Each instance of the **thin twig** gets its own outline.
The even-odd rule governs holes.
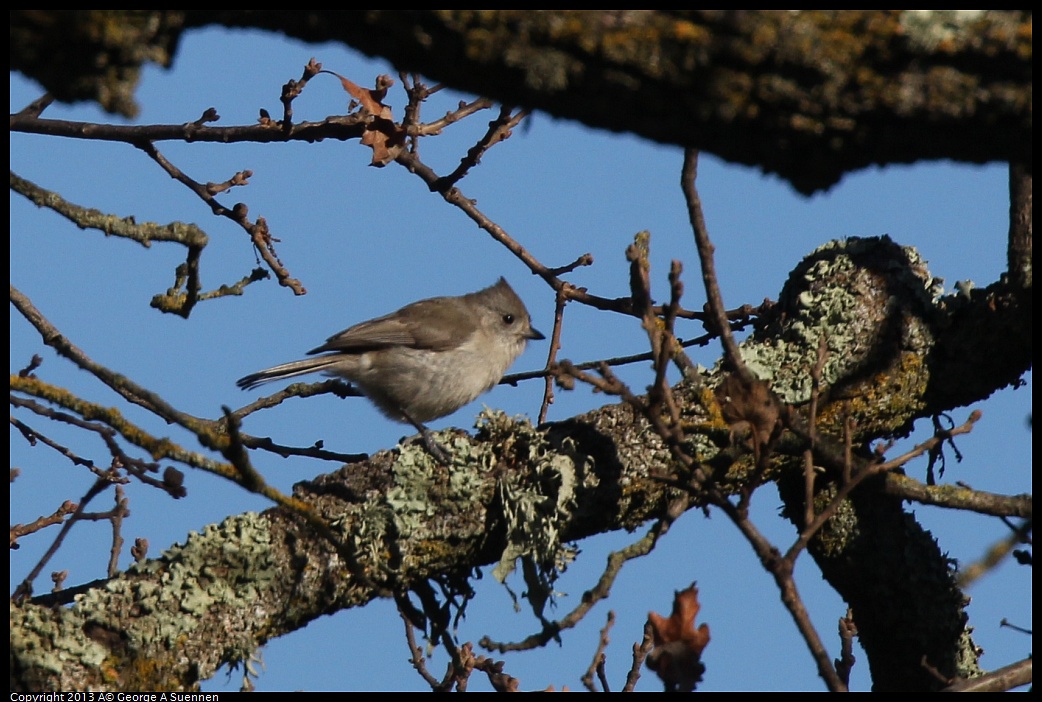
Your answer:
[[[827,506],[808,524],[804,527],[799,536],[786,554],[786,560],[794,561],[798,553],[805,549],[813,536],[836,512],[852,491],[867,478],[894,470],[903,466],[911,460],[928,452],[939,443],[961,434],[969,433],[976,422],[980,419],[981,412],[974,410],[964,424],[942,432],[922,443],[895,459],[884,463],[863,465],[854,472],[850,480],[838,486],[835,495]]]
[[[283,118],[281,122],[281,127],[284,133],[288,135],[292,132],[293,122],[293,115],[292,102],[300,95],[310,79],[321,73],[322,65],[311,58],[309,62],[305,67],[299,80],[290,80],[283,86],[280,101],[283,105]]]
[[[484,648],[502,653],[508,651],[528,650],[544,645],[557,637],[560,632],[572,628],[580,622],[596,603],[608,597],[615,580],[626,562],[650,553],[659,539],[666,533],[671,525],[686,509],[689,503],[686,496],[673,501],[667,509],[667,514],[657,521],[641,539],[620,550],[610,553],[606,567],[595,586],[583,594],[580,604],[567,615],[559,620],[547,623],[541,631],[515,643],[494,642],[487,635],[478,642]]]
[[[177,124],[133,125],[105,124],[40,118],[30,114],[17,114],[10,116],[9,131],[96,141],[120,142],[135,145],[145,142],[175,141],[184,143],[201,142],[226,144],[231,143],[263,143],[297,141],[312,143],[330,139],[344,141],[359,139],[365,134],[368,115],[356,113],[349,115],[328,117],[320,122],[303,122],[295,124],[288,135],[279,129],[275,121],[262,121],[257,124],[222,127],[206,125],[204,120]]]
[[[230,186],[246,185],[253,172],[247,170],[237,173],[224,184],[201,183],[191,178],[162,155],[151,141],[143,141],[135,144],[173,178],[187,187],[208,205],[215,215],[224,217],[238,224],[250,237],[256,251],[276,277],[280,285],[290,288],[297,295],[306,294],[306,290],[300,281],[292,277],[275,253],[273,244],[276,240],[271,234],[264,216],[251,222],[248,216],[248,207],[243,203],[238,203],[230,209],[221,204],[214,196]]]
[[[78,502],[71,517],[63,522],[61,528],[51,544],[34,567],[16,588],[12,596],[13,601],[18,602],[30,597],[33,591],[32,584],[46,565],[57,552],[73,525],[78,521],[77,516],[83,513],[86,505],[112,483],[102,479],[97,479]]]
[[[414,632],[414,628],[408,616],[399,604],[398,610],[400,618],[402,619],[405,629],[405,633],[410,654],[410,662],[414,668],[427,683],[431,687],[432,691],[438,691],[443,689],[443,682],[431,675],[427,668],[421,647],[417,644]]]
[[[610,692],[605,672],[605,651],[610,641],[608,634],[615,622],[615,613],[609,610],[605,626],[601,629],[597,648],[592,658],[591,664],[581,679],[584,687],[591,692],[598,692],[593,682],[595,673],[601,684],[601,692]]]
[[[890,472],[885,476],[884,491],[889,495],[929,505],[962,510],[1000,517],[1016,517],[1030,519],[1033,513],[1032,494],[1007,495],[995,494],[958,485],[929,486],[910,477],[896,472]]]
[[[554,402],[553,377],[549,370],[555,366],[557,354],[561,347],[561,336],[563,325],[563,316],[567,298],[562,292],[558,291],[556,298],[554,320],[546,365],[546,371],[544,394],[538,417],[538,425],[545,423],[549,407]]]
[[[654,645],[653,630],[650,622],[645,622],[644,635],[642,641],[633,645],[633,659],[631,667],[627,675],[626,682],[621,692],[632,692],[641,676],[640,671],[647,657]]]
[[[15,549],[20,538],[37,532],[47,527],[64,523],[68,516],[76,511],[78,505],[72,501],[66,500],[50,515],[42,516],[27,524],[15,524],[10,527],[10,548]]]
[[[570,364],[572,368],[582,371],[600,368],[602,366],[615,367],[654,360],[654,355],[651,351],[642,353]],[[503,377],[499,384],[514,386],[521,381],[557,375],[557,369],[553,368],[543,369],[509,374]],[[688,348],[692,346],[705,346],[718,335],[708,334],[685,341],[676,338],[677,345],[682,348]],[[732,329],[736,331],[752,323],[751,319],[733,324]],[[565,296],[570,300],[575,299],[565,291]],[[689,374],[692,369],[685,369]],[[680,355],[674,354],[675,359]]]
[[[729,327],[715,269],[714,256],[714,248],[710,240],[705,222],[700,199],[695,184],[697,176],[698,151],[694,149],[685,149],[681,178],[681,185],[688,207],[690,220],[700,261],[703,281],[706,292],[710,318],[715,331],[719,332],[725,358],[734,370],[746,382],[752,382],[755,378],[745,365]]]
[[[128,505],[129,501],[122,486],[117,484],[115,488],[114,500],[115,504],[108,517],[112,530],[112,542],[110,550],[110,556],[107,568],[107,573],[110,578],[114,577],[119,573],[118,561],[121,554],[124,541],[122,534],[122,527],[124,518],[129,515]]]
[[[960,680],[952,683],[944,690],[951,692],[995,692],[1006,691],[1032,683],[1032,658],[1029,657],[1018,662],[975,678]]]
[[[853,654],[853,639],[857,632],[852,610],[848,609],[846,615],[838,620],[838,629],[840,641],[840,657],[834,662],[837,672],[844,684],[849,687],[849,677],[856,660]]]
[[[817,437],[817,426],[818,404],[820,399],[822,374],[827,356],[827,343],[826,338],[823,333],[819,338],[819,343],[816,362],[811,371],[811,396],[808,416],[809,444],[804,453],[804,514],[803,525],[809,524],[814,519],[814,497],[815,469],[813,457],[813,453]]]

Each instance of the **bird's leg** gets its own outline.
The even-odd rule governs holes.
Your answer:
[[[431,431],[424,425],[414,420],[407,414],[403,412],[403,416],[420,432],[425,446],[427,450],[436,461],[446,466],[451,465],[451,458],[449,452],[435,440]]]

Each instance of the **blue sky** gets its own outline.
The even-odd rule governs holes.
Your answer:
[[[150,309],[149,299],[169,287],[183,251],[172,245],[141,246],[81,230],[11,194],[11,280],[63,333],[95,360],[158,392],[179,409],[208,418],[257,398],[234,387],[244,374],[295,358],[347,326],[427,296],[468,293],[505,276],[529,306],[536,327],[550,333],[554,294],[512,255],[401,167],[370,168],[368,150],[353,141],[312,144],[157,144],[162,153],[195,180],[221,182],[240,169],[253,170],[250,184],[220,198],[226,206],[241,201],[269,222],[282,261],[309,291],[300,298],[270,281],[251,286],[244,296],[201,303],[188,321]],[[950,290],[958,279],[988,284],[1004,271],[1009,200],[1005,167],[940,163],[872,169],[849,176],[829,192],[805,199],[778,179],[705,155],[698,182],[727,307],[775,298],[793,265],[819,245],[835,238],[888,234],[900,243],[915,245]],[[670,259],[684,262],[688,308],[700,308],[704,299],[679,179],[682,151],[536,114],[490,153],[459,187],[481,210],[550,267],[562,265],[589,251],[596,261],[567,279],[608,298],[627,294],[625,249],[638,231],[650,230],[654,291],[664,299]],[[541,651],[501,656],[524,689],[580,687],[609,608],[618,615],[607,654],[612,688],[620,688],[648,611],[669,612],[673,593],[697,580],[703,606],[699,620],[712,626],[703,690],[819,690],[823,687],[770,578],[724,515],[685,514],[652,555],[626,566],[611,596],[563,639]],[[261,33],[205,31],[186,36],[172,70],[147,69],[139,90],[140,124],[189,122],[213,105],[226,125],[252,124],[261,108],[280,115],[279,91],[312,57],[364,87],[392,68],[332,45],[309,46]],[[132,146],[12,134],[11,170],[79,204],[155,222],[195,221],[211,236],[201,270],[205,289],[236,281],[255,267],[254,255],[243,232],[218,217]],[[258,690],[426,690],[410,666],[400,618],[387,601],[328,617],[263,648]],[[978,406],[985,416],[961,443],[962,464],[949,463],[945,479],[1000,493],[1031,493],[1030,374],[1027,387],[998,393]],[[247,419],[244,431],[302,447],[321,439],[334,451],[372,451],[392,447],[407,431],[358,398],[295,400]],[[190,471],[187,499],[176,502],[140,485],[127,486],[132,513],[123,536],[149,538],[152,556],[212,521],[270,505],[216,478]],[[969,610],[986,669],[1000,667],[1030,654],[1031,638],[998,625],[1002,618],[1030,628],[1032,612],[1030,571],[1007,562],[973,586]],[[23,470],[11,493],[12,523],[30,521],[85,492],[91,476],[49,450],[30,447],[12,429],[10,464]],[[569,306],[560,356],[577,361],[639,353],[648,345],[637,320]],[[460,641],[517,640],[539,628],[531,614],[513,612],[509,593],[486,572],[459,632]],[[953,559],[972,562],[1007,532],[1000,520],[912,505],[912,509]],[[43,347],[37,335],[13,309],[10,320],[12,373],[41,353],[41,376],[104,404],[120,405],[111,392]],[[46,591],[50,569],[69,568],[69,585],[102,576],[107,556],[107,525],[82,524],[35,586]],[[584,540],[579,559],[559,581],[561,617],[598,578],[608,553],[642,536],[640,530]],[[831,655],[838,655],[836,622],[846,609],[807,557],[798,562],[798,584]],[[452,170],[495,113],[487,110],[421,143],[421,157],[442,174]],[[500,387],[431,427],[471,427],[482,405],[536,417],[543,383],[533,380],[516,388]],[[333,76],[318,76],[294,105],[298,121],[345,113],[348,98]],[[336,465],[255,454],[254,465],[281,490]],[[772,488],[764,488],[753,499],[755,522],[783,549],[795,538]],[[573,393],[558,392],[548,419],[561,420],[606,402],[581,385]],[[12,588],[50,542],[47,535],[26,538],[11,556]],[[45,117],[117,122],[91,106],[53,105]],[[12,74],[11,111],[39,96],[40,87]],[[423,116],[434,120],[466,96],[446,92],[430,99]],[[547,344],[535,342],[512,369],[533,370],[544,364]],[[130,408],[127,415],[196,449],[192,440]],[[619,372],[637,390],[651,382],[646,363]],[[58,428],[38,427],[101,460],[104,447],[78,444]],[[208,681],[204,690],[238,689],[238,672]],[[867,661],[860,654],[851,687],[868,689]],[[692,352],[695,361],[711,367],[719,353],[716,346]],[[398,84],[386,99],[400,119],[405,100]],[[660,690],[656,677],[646,672],[637,690]],[[430,669],[440,676],[447,657],[438,649]],[[911,440],[925,440],[931,427],[922,421]],[[678,335],[696,337],[703,329],[689,322]],[[907,470],[921,480],[927,470],[922,460]],[[488,687],[477,675],[470,689]],[[964,422],[970,407],[952,413]]]

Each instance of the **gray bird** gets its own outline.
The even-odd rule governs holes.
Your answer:
[[[323,372],[353,382],[388,418],[413,425],[422,435],[430,454],[445,464],[449,455],[436,443],[424,423],[450,414],[496,385],[513,362],[522,353],[528,340],[542,340],[544,335],[532,327],[529,312],[505,279],[501,278],[494,286],[458,297],[436,297],[415,302],[385,316],[359,323],[329,338],[325,343],[307,353],[324,355],[283,364],[242,377],[236,384],[243,389],[252,389],[260,384],[314,372]]]

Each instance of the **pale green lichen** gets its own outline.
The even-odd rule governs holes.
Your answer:
[[[880,349],[880,335],[885,326],[899,320],[900,345],[907,350],[923,349],[928,340],[920,337],[923,332],[920,325],[908,323],[906,317],[924,314],[943,292],[942,280],[930,276],[925,262],[914,248],[897,246],[888,236],[867,238],[851,238],[827,243],[805,258],[792,272],[779,300],[779,306],[785,313],[775,325],[752,337],[741,345],[742,356],[749,368],[760,378],[770,382],[775,393],[786,403],[799,404],[810,400],[812,385],[811,370],[817,362],[820,342],[824,339],[826,356],[821,373],[822,387],[831,387],[864,365]]]
[[[97,668],[108,654],[108,649],[84,634],[83,627],[85,623],[79,616],[66,616],[56,617],[45,608],[31,606],[23,607],[10,601],[10,642],[12,663],[23,669],[37,668],[57,675],[62,671],[65,659],[78,661],[87,666]]]
[[[543,433],[534,428],[526,419],[507,417],[504,413],[486,410],[479,417],[479,436],[492,442],[510,446],[521,463],[530,467],[525,471],[503,471],[498,475],[497,492],[505,525],[506,546],[491,574],[500,582],[505,582],[520,560],[528,591],[527,596],[539,615],[543,605],[553,594],[553,584],[558,576],[575,557],[575,548],[561,542],[561,526],[570,516],[575,504],[576,492],[580,486],[588,486],[596,479],[587,463],[590,459],[579,454],[569,439],[559,446],[551,446]]]
[[[440,465],[420,443],[412,443],[399,446],[399,456],[391,467],[394,485],[386,491],[385,501],[397,532],[401,534],[413,534],[440,511],[451,510],[454,505],[466,505],[479,494],[482,486],[481,473],[487,471],[492,463],[492,455],[481,446],[451,429],[434,435],[439,444],[451,455],[452,465],[447,467]],[[435,488],[438,494],[438,500],[430,499]]]
[[[93,590],[76,600],[86,611],[104,611],[101,602],[91,601],[117,591],[125,591],[132,596],[133,605],[154,613],[150,627],[135,629],[133,635],[149,646],[158,641],[168,648],[173,646],[179,637],[195,628],[199,620],[196,615],[185,618],[184,614],[199,615],[222,605],[234,608],[234,603],[258,598],[262,589],[277,576],[277,567],[271,549],[270,523],[259,514],[248,512],[205,527],[201,533],[191,532],[184,546],[176,545],[164,551],[161,558],[133,565],[127,573],[149,573],[159,575],[158,584],[142,586],[133,578],[112,580],[103,591]]]
[[[849,551],[851,542],[857,537],[858,531],[859,517],[852,503],[848,500],[842,500],[832,517],[826,521],[815,537],[815,548],[824,556],[831,558],[840,558],[845,553]],[[817,513],[829,506],[835,497],[836,489],[833,484],[826,489],[819,491],[814,498],[814,508]]]
[[[914,46],[924,51],[933,51],[943,42],[951,42],[967,36],[984,16],[985,10],[904,10],[900,18],[900,25],[905,35]]]
[[[271,548],[269,522],[258,514],[246,513],[206,527],[202,533],[193,533],[185,544],[172,546],[159,558],[134,564],[125,575],[76,596],[74,605],[55,617],[45,608],[11,606],[12,651],[18,651],[20,667],[39,667],[59,674],[66,659],[103,676],[106,670],[120,670],[125,679],[149,679],[151,685],[164,686],[151,677],[162,668],[153,661],[138,660],[148,668],[129,669],[126,664],[135,658],[119,651],[178,650],[202,621],[200,614],[222,607],[229,611],[244,611],[243,600],[256,601],[263,584],[277,575]],[[227,660],[247,656],[252,645],[246,633],[240,646],[226,644]],[[109,635],[118,632],[123,644],[116,650],[105,643]],[[150,576],[144,580],[133,576],[140,574]]]
[[[955,647],[956,654],[955,669],[958,676],[968,679],[981,676],[984,672],[980,665],[980,658],[985,651],[976,644],[972,637],[974,627],[966,626],[959,632],[959,644]]]
[[[551,447],[545,435],[525,419],[486,409],[477,418],[475,439],[451,430],[435,433],[434,438],[451,455],[451,466],[440,465],[420,443],[404,443],[390,468],[392,485],[386,489],[381,503],[351,517],[352,537],[359,548],[369,553],[372,563],[402,563],[413,557],[439,558],[437,551],[449,543],[442,532],[455,528],[459,518],[481,521],[478,527],[503,536],[506,541],[492,574],[503,583],[520,561],[528,589],[527,595],[537,610],[552,594],[552,583],[574,557],[575,548],[561,543],[562,526],[572,513],[578,488],[597,482],[586,455],[580,454],[570,439]],[[494,503],[497,524],[487,525],[483,516]]]

